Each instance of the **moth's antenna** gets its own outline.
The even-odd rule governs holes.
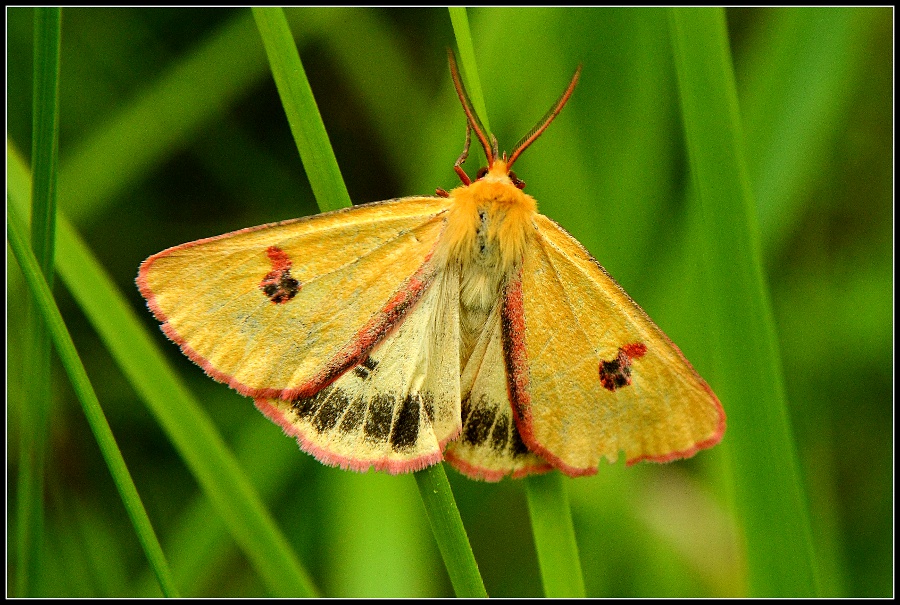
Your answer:
[[[569,85],[565,91],[551,108],[544,116],[516,145],[507,164],[507,168],[511,167],[514,162],[527,147],[538,138],[560,112],[570,97],[578,81],[582,67],[580,64],[574,74]]]
[[[464,149],[462,153],[458,158],[454,165],[454,169],[463,183],[463,184],[467,186],[471,184],[471,180],[461,166],[467,160],[471,139],[471,127],[467,121]]]
[[[467,117],[468,121],[479,140],[485,152],[487,158],[487,162],[489,167],[493,164],[496,156],[489,143],[486,131],[475,110],[463,84],[452,49],[448,49],[448,55],[453,82]]]

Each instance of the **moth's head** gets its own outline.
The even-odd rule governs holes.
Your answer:
[[[508,157],[506,152],[499,154],[497,139],[486,131],[478,116],[462,82],[453,52],[448,48],[448,54],[453,82],[467,117],[467,130],[464,150],[454,166],[464,184],[468,185],[471,181],[460,166],[467,158],[471,138],[469,133],[474,132],[484,150],[488,166],[480,168],[476,175],[475,182],[483,179],[490,180],[507,181],[519,189],[524,189],[525,183],[517,178],[511,167],[525,149],[538,138],[560,112],[570,97],[580,76],[581,65],[579,65],[566,90],[538,123],[523,137],[517,142],[512,153]]]

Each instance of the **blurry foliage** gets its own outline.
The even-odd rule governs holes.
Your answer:
[[[784,363],[788,401],[804,475],[826,596],[889,596],[892,588],[893,19],[891,8],[874,9],[741,9],[728,12],[751,179],[756,190],[763,248]],[[137,310],[145,306],[133,283],[140,261],[163,248],[230,230],[316,212],[250,13],[245,9],[67,9],[63,10],[59,203]],[[509,148],[555,100],[578,63],[585,64],[581,82],[564,113],[515,168],[543,209],[581,240],[702,371],[712,355],[696,326],[703,313],[683,292],[698,270],[684,239],[688,175],[665,13],[655,9],[477,9],[469,11],[490,122],[503,147]],[[450,86],[445,51],[454,38],[444,9],[296,9],[288,11],[301,56],[353,201],[360,203],[454,187],[452,164],[462,148],[465,121]],[[255,411],[250,401],[211,381],[157,331],[159,342],[235,449],[256,453],[248,474],[267,464],[279,473],[264,493],[271,510],[325,596],[435,596],[452,594],[411,478],[346,473],[317,464]],[[589,596],[733,596],[745,591],[743,559],[729,505],[727,462],[715,448],[690,461],[663,466],[601,466],[596,477],[568,482]],[[148,596],[158,594],[107,471],[63,374],[57,370],[53,387],[43,567],[37,594],[49,596]],[[210,553],[191,553],[192,541],[173,542],[203,496],[171,446],[61,285],[56,296],[174,570],[195,555],[194,570],[179,588],[185,596],[251,596],[265,593],[259,579],[227,537]],[[507,480],[495,485],[471,482],[451,471],[450,477],[489,595],[540,596],[541,587],[521,484]],[[7,140],[27,156],[31,147],[32,10],[7,8]],[[21,385],[22,279],[13,260],[8,260],[7,486],[15,486]],[[7,501],[8,535],[15,522],[12,490]],[[15,549],[8,539],[8,573],[14,569]]]

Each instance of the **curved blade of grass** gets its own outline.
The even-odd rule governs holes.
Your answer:
[[[526,481],[526,491],[532,526],[545,595],[552,598],[582,598],[586,596],[583,576],[571,514],[571,510],[562,475],[558,472],[553,472],[543,475],[529,476]]]
[[[558,476],[556,480],[551,478],[528,476],[524,480],[532,522],[532,528],[540,565],[543,586],[547,597],[561,597],[584,596],[584,583],[568,498],[563,481]],[[450,8],[451,16],[460,52],[460,62],[472,85],[470,92],[473,104],[482,111],[485,106],[474,56],[465,8],[458,9]],[[488,123],[485,111],[480,117],[486,128]]]
[[[351,204],[326,131],[301,64],[299,54],[281,8],[253,8],[254,14],[263,39],[282,101],[306,171],[321,210],[334,210]],[[487,596],[444,471],[440,464],[416,473],[417,482],[438,545],[458,597]]]
[[[811,596],[816,594],[815,567],[807,509],[786,407],[780,358],[769,298],[761,267],[758,229],[745,161],[735,86],[724,14],[721,9],[669,9],[670,27],[692,177],[707,227],[702,237],[708,265],[709,292],[706,300],[716,327],[717,391],[729,415],[729,431],[725,441],[731,455],[738,512],[743,527],[749,570],[749,585],[752,596]]]
[[[414,473],[433,531],[457,597],[464,598],[486,598],[487,594],[444,469],[442,464],[437,464]]]
[[[468,92],[477,113],[489,135],[491,132],[487,115],[483,92],[478,74],[474,48],[466,8],[462,7],[448,7],[459,52],[463,78]]]
[[[227,525],[233,537],[255,568],[272,594],[283,596],[316,596],[314,585],[210,419],[181,382],[112,281],[63,214],[59,214],[56,267],[60,276],[126,376],[149,408]],[[14,147],[7,143],[10,204],[27,205],[29,175]]]
[[[278,7],[256,8],[252,10],[264,44],[274,78],[305,170],[318,204],[322,212],[352,206],[331,145],[299,56],[297,48],[282,8]]]
[[[179,596],[172,579],[172,575],[145,509],[82,363],[36,259],[25,243],[23,220],[19,217],[15,207],[10,207],[10,219],[8,223],[8,240],[31,292],[44,319],[55,347],[77,395],[139,539],[164,595],[168,597]]]
[[[34,596],[34,581],[41,576],[41,547],[43,542],[45,450],[49,428],[48,409],[51,399],[50,336],[38,310],[30,302],[28,313],[29,337],[24,344],[23,358],[28,369],[25,385],[26,393],[19,414],[21,421],[17,509],[17,542],[16,595],[21,596]],[[31,247],[48,284],[52,289],[54,253],[57,188],[59,114],[59,87],[61,12],[60,7],[36,7],[34,11],[34,32],[32,158],[34,178],[32,182]]]

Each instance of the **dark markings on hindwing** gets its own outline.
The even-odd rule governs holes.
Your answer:
[[[471,411],[470,396],[471,395],[467,395],[461,402],[461,422],[462,426],[465,426],[468,420]]]
[[[434,412],[433,396],[429,393],[407,395],[401,402],[394,395],[380,394],[369,400],[359,397],[352,401],[343,389],[328,387],[310,397],[293,400],[291,406],[298,419],[309,421],[318,434],[335,430],[347,434],[356,432],[362,426],[365,439],[375,442],[388,442],[394,451],[403,451],[414,447],[419,439],[421,415],[424,413],[430,425]],[[374,370],[378,362],[370,361],[360,364]],[[400,406],[395,419],[394,414],[396,405]]]
[[[369,412],[363,429],[367,438],[372,441],[387,441],[391,428],[395,398],[388,395],[377,395],[371,401],[369,405]]]
[[[365,418],[367,406],[365,401],[361,398],[357,398],[348,409],[343,418],[340,425],[339,430],[345,433],[350,433],[356,431]]]
[[[496,408],[485,406],[486,398],[482,397],[479,407],[472,407],[464,429],[464,440],[473,445],[481,445],[487,438],[491,431],[497,411]]]
[[[501,453],[506,448],[509,441],[509,418],[504,415],[497,416],[497,418],[492,431],[491,432],[491,448]]]
[[[354,368],[354,373],[360,378],[364,380],[368,378],[371,374],[376,369],[378,362],[370,357],[366,357],[359,365]]]
[[[425,392],[420,395],[422,404],[428,424],[433,426],[434,420],[434,399],[433,394],[429,392]]]
[[[343,390],[337,389],[333,389],[330,395],[321,406],[313,421],[313,425],[319,433],[327,432],[334,428],[343,413],[351,403]]]
[[[513,423],[513,429],[511,433],[511,440],[510,449],[514,457],[522,456],[529,453],[529,450],[523,441],[519,432]]]
[[[292,408],[297,416],[302,419],[310,419],[315,415],[329,394],[333,389],[329,387],[310,397],[296,399],[291,402]]]
[[[407,395],[403,401],[396,419],[391,430],[390,439],[391,446],[395,451],[400,450],[407,449],[415,445],[418,439],[420,411],[420,398],[416,395]]]
[[[462,424],[462,441],[474,446],[486,445],[502,456],[505,451],[514,458],[530,453],[528,449],[524,443],[515,424],[510,416],[501,413],[483,396],[478,405],[473,406],[470,398],[466,397],[462,402],[461,408]]]

